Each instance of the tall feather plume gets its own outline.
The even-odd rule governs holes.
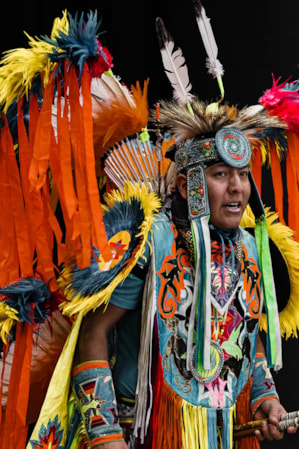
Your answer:
[[[218,84],[222,99],[224,96],[224,88],[222,78],[224,71],[223,67],[217,57],[218,55],[218,49],[212,28],[210,23],[210,19],[206,16],[206,12],[200,0],[193,0],[194,5],[197,24],[199,29],[206,52],[208,57],[206,64],[208,71],[213,77],[217,79]]]
[[[192,86],[189,79],[188,70],[185,59],[180,48],[175,49],[175,45],[172,37],[166,28],[162,19],[158,17],[156,20],[156,29],[163,65],[167,76],[173,88],[173,97],[181,103],[184,104],[189,104],[192,98],[192,94],[190,93]]]

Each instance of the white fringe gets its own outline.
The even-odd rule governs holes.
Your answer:
[[[153,400],[153,394],[151,382],[152,348],[153,336],[154,320],[156,312],[156,303],[155,299],[156,287],[154,248],[153,249],[149,270],[146,281],[143,295],[142,316],[142,322],[140,344],[140,350],[138,364],[138,378],[136,392],[135,418],[133,435],[135,437],[139,436],[142,444],[144,440],[147,430],[152,410]],[[154,247],[154,242],[151,243]]]

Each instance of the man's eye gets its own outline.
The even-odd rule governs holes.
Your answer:
[[[243,177],[248,177],[249,173],[248,171],[242,171],[240,175]]]

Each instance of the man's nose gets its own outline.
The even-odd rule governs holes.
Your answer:
[[[232,191],[240,191],[242,187],[242,183],[240,177],[238,173],[232,173],[229,179],[229,190]]]

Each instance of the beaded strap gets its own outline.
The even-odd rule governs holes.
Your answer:
[[[250,406],[253,414],[254,414],[263,401],[269,399],[273,399],[279,401],[279,396],[278,396],[273,378],[269,368],[268,368],[266,359],[263,354],[256,354],[256,360],[255,365],[253,373],[253,379],[250,400]]]
[[[86,435],[89,439],[90,449],[98,444],[115,441],[123,441],[123,433],[119,423],[117,407],[111,371],[107,361],[89,361],[81,364],[75,367],[72,373],[72,387],[77,399],[77,405],[80,410],[82,418],[82,424],[85,428]]]

